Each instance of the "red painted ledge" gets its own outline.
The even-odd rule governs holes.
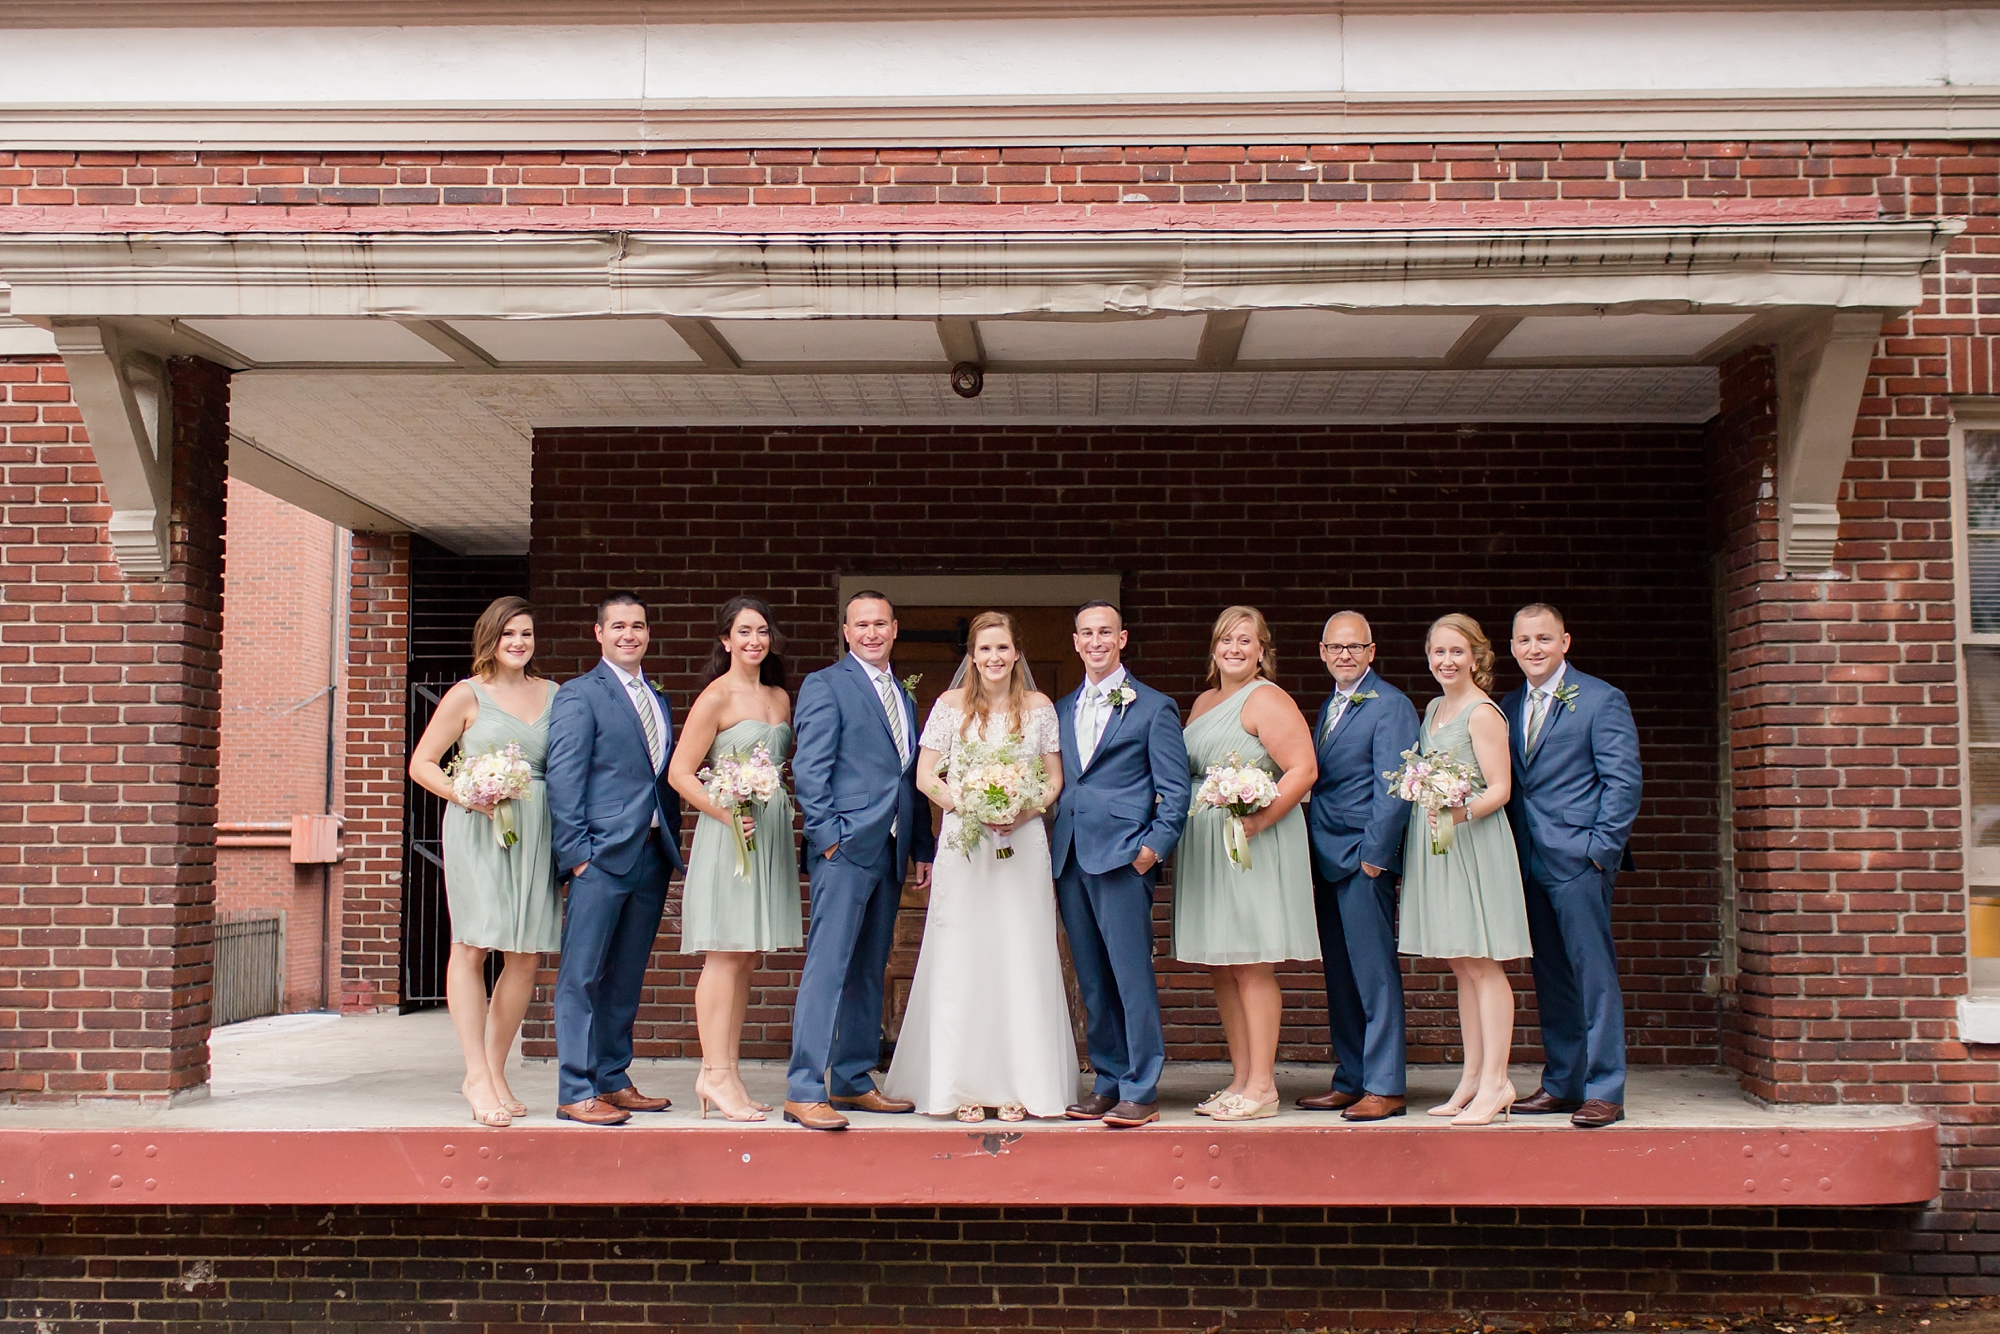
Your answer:
[[[427,1204],[1091,1205],[1887,1205],[1926,1202],[1939,1192],[1939,1151],[1934,1124],[1914,1118],[1821,1128],[1640,1128],[1627,1125],[1587,1133],[1557,1122],[1460,1131],[1434,1125],[1100,1128],[858,1128],[831,1135],[778,1126],[581,1128],[248,1130],[166,1129],[0,1129],[0,1204],[61,1206],[422,1203]]]

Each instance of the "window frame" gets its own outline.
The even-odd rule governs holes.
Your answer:
[[[1974,632],[1971,611],[1971,529],[1966,437],[1969,432],[2000,432],[2000,397],[1953,399],[1949,439],[1949,484],[1951,503],[1958,708],[1958,747],[1960,772],[1962,877],[1967,921],[1966,943],[1969,987],[1975,997],[2000,999],[2000,959],[1972,955],[1973,896],[2000,897],[2000,848],[1990,852],[1990,870],[1972,840],[1974,795],[1970,714],[1973,696],[1970,650],[1984,648],[2000,650],[2000,632]]]

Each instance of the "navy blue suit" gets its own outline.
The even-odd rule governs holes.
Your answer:
[[[1338,693],[1329,696],[1314,725],[1319,776],[1311,792],[1307,812],[1316,911],[1335,1064],[1332,1088],[1343,1093],[1400,1096],[1406,1092],[1404,1000],[1395,929],[1396,889],[1410,807],[1391,793],[1384,775],[1400,767],[1402,752],[1418,744],[1419,716],[1407,696],[1370,670],[1355,685],[1356,696],[1373,692],[1376,698],[1352,700],[1329,736],[1326,725]],[[1363,863],[1383,868],[1373,878],[1362,870]]]
[[[680,799],[666,781],[664,762],[655,770],[633,697],[607,662],[560,689],[551,713],[546,777],[559,877],[587,861],[585,872],[570,879],[554,1005],[559,1064],[559,1103],[566,1106],[629,1086],[633,1025],[664,902],[670,868],[685,871],[678,846],[682,820]],[[665,728],[662,753],[670,756],[673,743],[671,708],[656,691]]]
[[[885,973],[908,863],[933,861],[935,846],[928,805],[918,798],[914,777],[919,738],[915,702],[899,684],[895,691],[904,715],[908,762],[898,752],[880,694],[862,663],[850,655],[804,679],[795,709],[794,796],[803,816],[812,896],[807,955],[795,1001],[787,1099],[810,1103],[863,1095],[874,1087],[870,1073],[879,1059]]]
[[[1546,1064],[1541,1085],[1554,1097],[1572,1101],[1595,1099],[1623,1105],[1625,1086],[1624,1016],[1610,921],[1613,885],[1618,871],[1633,867],[1627,843],[1640,805],[1641,777],[1638,738],[1628,701],[1621,691],[1568,665],[1560,685],[1576,687],[1572,703],[1550,700],[1543,727],[1532,748],[1527,745],[1528,691],[1525,685],[1507,694],[1501,705],[1509,723],[1514,783],[1507,808],[1520,857],[1533,952],[1533,971]]]
[[[1188,815],[1192,789],[1178,708],[1172,699],[1138,682],[1128,672],[1124,679],[1136,698],[1123,708],[1112,707],[1088,766],[1081,766],[1074,722],[1082,688],[1056,703],[1065,784],[1058,799],[1051,851],[1058,900],[1086,1013],[1088,1049],[1098,1094],[1142,1104],[1155,1103],[1165,1052],[1153,957],[1152,897],[1159,870],[1180,839]],[[1160,860],[1143,876],[1131,867],[1142,846],[1153,849]]]

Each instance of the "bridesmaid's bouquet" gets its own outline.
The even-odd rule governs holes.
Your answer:
[[[736,878],[747,878],[749,870],[749,853],[755,849],[755,834],[745,836],[741,823],[744,812],[752,804],[761,806],[770,801],[780,788],[782,779],[778,764],[773,760],[766,746],[760,745],[749,753],[733,752],[718,757],[715,765],[701,769],[697,776],[709,798],[729,810],[732,817],[728,822],[736,847]]]
[[[1426,756],[1414,748],[1402,752],[1403,765],[1396,771],[1383,773],[1392,793],[1398,798],[1420,806],[1433,817],[1430,840],[1432,854],[1443,855],[1452,847],[1455,828],[1454,820],[1434,818],[1441,812],[1465,805],[1473,795],[1477,775],[1474,769],[1458,761],[1448,752],[1439,752]]]
[[[1023,740],[1018,734],[998,742],[962,741],[955,747],[946,781],[960,819],[956,830],[944,840],[949,848],[970,857],[989,834],[994,838],[996,859],[1012,858],[1011,835],[989,826],[1013,824],[1026,811],[1039,806],[1046,790],[1046,774],[1041,756],[1024,755]]]
[[[512,848],[520,839],[511,802],[528,796],[533,780],[533,773],[518,744],[510,742],[503,748],[472,756],[461,751],[445,771],[453,786],[454,799],[463,805],[493,808],[491,819],[498,843],[504,848]]]
[[[1240,870],[1251,869],[1251,856],[1243,819],[1273,804],[1278,795],[1277,782],[1268,771],[1258,766],[1245,764],[1239,754],[1232,752],[1226,757],[1227,763],[1207,767],[1203,782],[1194,795],[1194,807],[1206,806],[1226,811],[1225,844],[1231,862]]]

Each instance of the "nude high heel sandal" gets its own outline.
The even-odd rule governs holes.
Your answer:
[[[729,1067],[712,1067],[704,1064],[696,1080],[695,1091],[700,1108],[700,1119],[707,1120],[711,1102],[715,1105],[725,1119],[732,1122],[748,1123],[766,1121],[765,1113],[753,1104],[733,1112],[712,1093],[706,1077],[713,1071],[717,1072],[726,1071]]]

